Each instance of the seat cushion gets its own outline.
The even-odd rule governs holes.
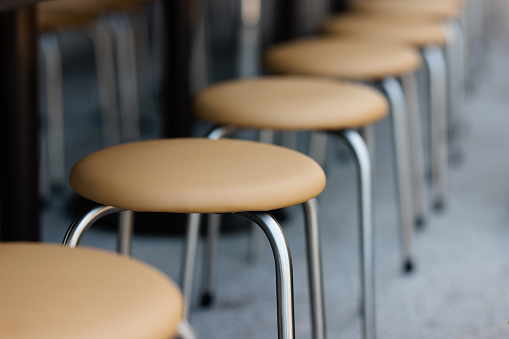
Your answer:
[[[331,17],[325,21],[321,28],[324,33],[329,34],[345,35],[345,34],[366,36],[392,41],[403,42],[420,47],[424,47],[430,45],[437,45],[442,46],[447,42],[448,36],[445,24],[430,20],[416,20],[408,19],[403,16],[398,17],[394,16],[376,15],[364,14],[360,13],[352,14],[337,15]]]
[[[192,213],[222,213],[246,211],[265,211],[299,204],[317,196],[323,190],[325,183],[325,176],[320,166],[312,159],[300,153],[282,147],[255,142],[238,140],[211,140],[199,138],[157,140],[129,143],[108,148],[91,154],[80,160],[73,168],[70,175],[70,186],[79,194],[86,198],[101,204],[137,211]]]
[[[419,0],[363,0],[352,2],[351,9],[361,11],[382,13],[382,12],[401,15],[420,17],[426,17],[438,19],[459,18],[462,11],[462,1],[458,0],[427,0],[423,1]]]
[[[387,114],[388,106],[384,96],[376,90],[366,86],[326,79],[317,79],[309,77],[268,77],[245,80],[228,81],[208,88],[198,94],[194,101],[194,109],[197,115],[210,122],[222,125],[232,125],[245,128],[283,130],[335,130],[359,127],[376,122]]]
[[[0,270],[2,274],[0,282],[0,337],[12,339],[38,339],[42,338],[61,339],[109,339],[113,338],[132,339],[162,339],[173,338],[183,314],[183,299],[179,290],[168,278],[156,270],[138,261],[103,251],[81,248],[74,249],[64,248],[59,245],[19,243],[2,243],[0,247]]]
[[[417,70],[421,64],[421,59],[417,50],[403,44],[383,42],[370,39],[362,39],[357,38],[313,38],[296,40],[269,48],[265,56],[265,62],[268,69],[274,72],[292,74],[330,76],[348,79],[369,81],[378,80],[388,77],[399,76]]]

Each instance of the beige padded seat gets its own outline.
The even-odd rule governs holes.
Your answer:
[[[73,168],[70,175],[70,184],[74,191],[86,198],[98,203],[135,211],[190,213],[222,213],[248,211],[264,211],[296,205],[316,197],[325,187],[325,175],[318,164],[303,154],[276,146],[237,140],[212,140],[195,138],[158,140],[123,144],[95,152],[81,159]]]
[[[183,299],[179,290],[166,276],[151,267],[136,260],[128,259],[109,252],[82,248],[72,249],[50,244],[4,243],[0,245],[0,298],[2,306],[0,310],[0,337],[8,339],[38,339],[42,338],[61,339],[110,339],[114,338],[131,339],[169,339],[175,336],[183,311]]]
[[[266,67],[274,72],[308,75],[316,75],[369,81],[382,79],[386,77],[393,77],[413,72],[421,65],[421,58],[417,51],[403,44],[382,42],[371,39],[362,39],[356,38],[313,38],[296,40],[269,48],[265,56]]]
[[[337,15],[328,18],[321,27],[323,32],[329,34],[343,34],[365,36],[393,41],[397,41],[407,43],[415,46],[422,47],[430,45],[445,45],[449,38],[447,30],[443,23],[427,20],[414,20],[403,17],[392,16],[363,14],[357,12],[349,14]]]
[[[453,18],[457,18],[461,15],[462,7],[462,1],[458,0],[374,0],[362,0],[360,1],[353,1],[351,5],[351,9],[356,10],[370,12],[384,12],[393,15],[404,15],[408,17],[427,17],[435,19]]]
[[[269,77],[246,80],[230,81],[219,84],[206,89],[198,94],[194,101],[194,110],[197,115],[210,122],[222,125],[230,125],[247,128],[281,130],[337,130],[361,127],[377,121],[386,116],[388,110],[388,106],[384,96],[370,87],[331,80],[288,76],[289,77]]]

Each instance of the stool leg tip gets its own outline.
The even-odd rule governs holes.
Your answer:
[[[424,228],[425,224],[426,224],[425,219],[423,216],[417,216],[415,219],[415,227],[420,230]]]
[[[201,302],[200,303],[202,307],[208,307],[212,305],[214,298],[214,297],[211,292],[206,292],[202,295],[201,300]]]
[[[415,267],[415,266],[412,259],[406,259],[403,266],[403,272],[406,274],[412,273],[414,271]]]
[[[445,204],[443,200],[439,199],[438,198],[435,202],[433,207],[435,212],[443,212],[445,209]]]

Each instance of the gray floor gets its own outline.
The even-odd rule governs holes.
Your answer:
[[[477,80],[476,89],[468,99],[464,113],[469,128],[463,142],[464,160],[461,166],[453,166],[450,170],[450,201],[447,210],[442,214],[431,213],[425,228],[417,233],[415,238],[417,269],[411,276],[401,274],[400,247],[393,180],[392,155],[388,136],[389,126],[385,121],[377,126],[376,181],[376,264],[377,320],[379,338],[406,339],[454,338],[458,339],[509,338],[509,162],[509,137],[507,132],[509,95],[509,50],[508,25],[501,20],[509,11],[509,4],[501,0],[497,4],[495,30],[488,42],[489,48],[484,55],[484,70]],[[276,334],[274,268],[269,247],[266,243],[260,259],[255,265],[246,261],[247,233],[233,233],[223,236],[220,244],[217,283],[217,302],[212,309],[200,309],[194,301],[191,312],[191,322],[201,338],[274,338]],[[327,169],[328,184],[320,200],[328,338],[360,338],[358,250],[355,181],[353,163],[338,156],[338,146],[332,148]],[[68,164],[72,163],[89,152],[100,147],[100,133],[97,129],[98,115],[87,112],[95,105],[92,80],[75,70],[74,76],[66,80],[68,115]],[[294,207],[284,225],[294,259],[296,329],[298,338],[310,338],[303,227],[300,210]],[[174,278],[178,279],[182,238],[178,236],[157,236],[137,235],[133,247],[134,256],[159,268]],[[72,192],[67,188],[47,203],[43,216],[43,239],[49,242],[60,242],[73,217],[63,211]],[[87,234],[83,245],[114,249],[114,233],[93,228]],[[85,101],[74,101],[85,92],[89,95]]]

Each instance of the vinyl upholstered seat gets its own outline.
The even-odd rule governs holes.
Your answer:
[[[421,64],[420,56],[416,51],[403,45],[395,43],[389,44],[369,39],[345,38],[314,38],[295,40],[290,42],[277,45],[268,49],[265,55],[265,63],[268,69],[276,73],[329,76],[350,79],[371,81],[383,79],[388,76],[397,76],[415,71]]]
[[[101,204],[114,206],[124,209],[141,212],[207,213],[230,213],[246,211],[265,211],[300,204],[317,196],[324,189],[325,179],[322,169],[313,161],[300,153],[274,146],[244,141],[195,139],[173,139],[128,143],[101,150],[91,154],[80,160],[73,168],[70,175],[70,183],[73,190],[83,197]]]
[[[363,0],[352,2],[351,7],[354,10],[370,12],[384,12],[392,14],[403,14],[410,17],[415,16],[422,17],[424,16],[435,19],[452,18],[457,18],[461,15],[462,1],[458,0],[427,0],[423,1],[417,0],[380,0]]]
[[[445,45],[448,39],[448,33],[446,27],[442,23],[429,20],[423,20],[409,19],[402,15],[398,16],[394,15],[380,15],[365,13],[353,12],[353,13],[331,16],[321,25],[321,30],[327,34],[333,34],[368,35],[371,37],[384,39],[388,41],[396,41],[406,43],[420,47],[424,47],[428,45],[437,45],[441,46]]]
[[[103,251],[82,248],[70,249],[55,245],[20,243],[2,243],[0,247],[0,268],[2,275],[0,282],[0,297],[2,305],[0,309],[0,338],[13,339],[36,339],[40,338],[63,339],[109,339],[113,338],[134,339],[165,339],[174,338],[183,315],[184,303],[180,290],[163,274],[143,263]]]

